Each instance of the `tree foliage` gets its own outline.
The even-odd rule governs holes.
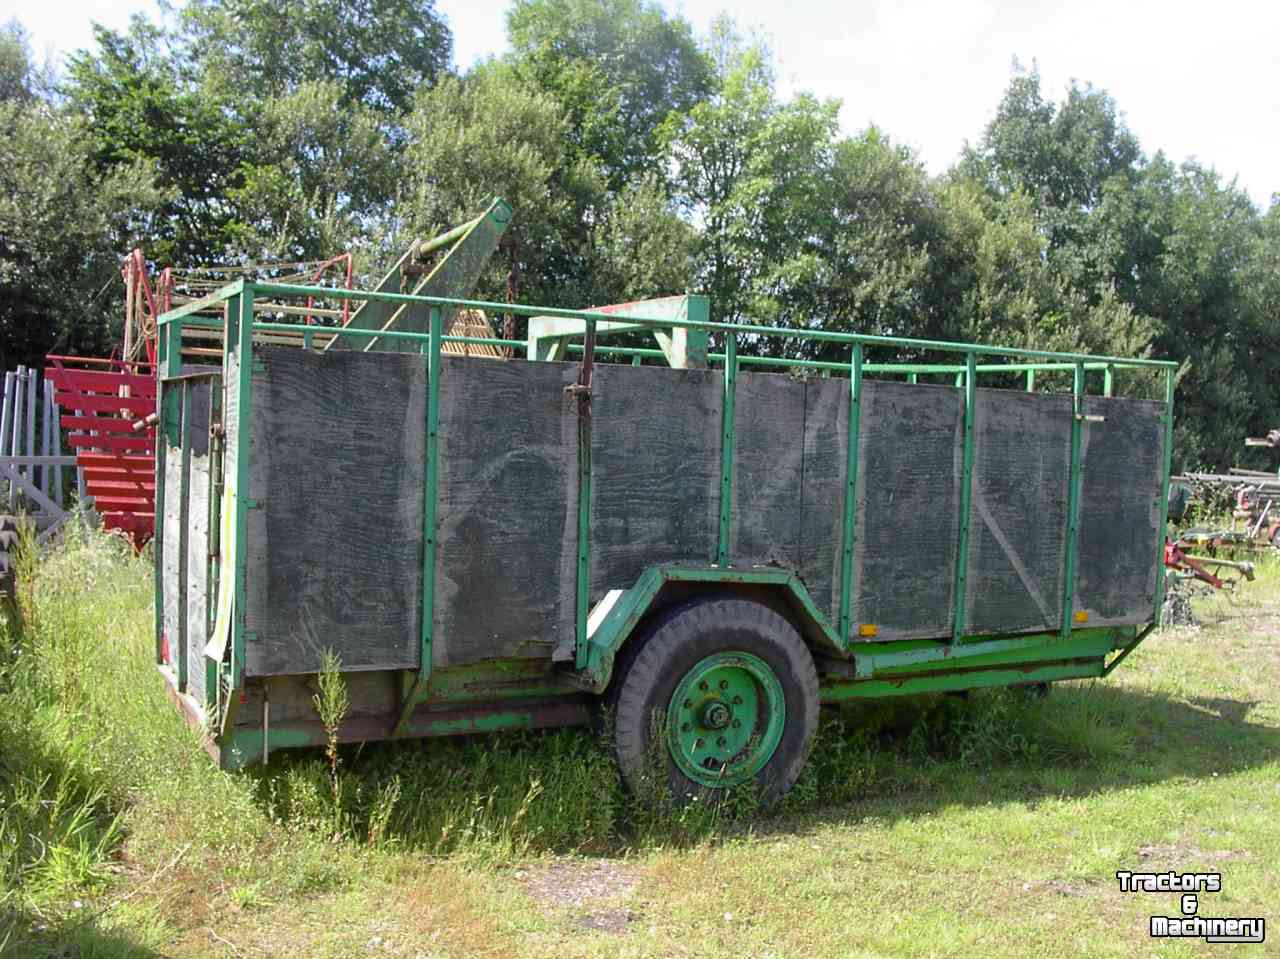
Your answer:
[[[1055,100],[1033,70],[1016,68],[991,120],[948,172],[935,177],[885,129],[841,130],[839,102],[779,92],[769,48],[722,17],[704,38],[652,0],[512,0],[507,19],[511,51],[460,73],[450,70],[452,37],[433,0],[193,0],[158,25],[136,18],[125,32],[97,28],[92,48],[73,55],[58,85],[33,64],[20,26],[0,30],[0,180],[0,346],[8,363],[50,348],[103,351],[116,290],[97,295],[131,242],[142,242],[159,265],[322,257],[354,249],[368,277],[409,244],[472,217],[499,195],[516,209],[509,236],[481,282],[479,294],[500,299],[512,274],[525,301],[576,307],[691,290],[709,294],[716,319],[1175,359],[1184,365],[1177,395],[1175,465],[1224,467],[1244,460],[1240,439],[1280,424],[1280,204],[1261,212],[1236,184],[1200,164],[1146,154],[1111,95],[1088,84],[1072,84]],[[1128,374],[1116,386],[1138,396],[1153,384]],[[743,349],[784,348],[744,337]]]

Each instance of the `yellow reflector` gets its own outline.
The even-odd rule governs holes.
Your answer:
[[[878,627],[873,624],[861,624],[858,629],[859,636],[864,637],[875,637],[878,633]]]
[[[1083,623],[1088,621],[1088,613],[1085,611],[1076,611],[1073,618],[1076,622]]]

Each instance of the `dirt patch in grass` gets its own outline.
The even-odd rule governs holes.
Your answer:
[[[1137,849],[1137,856],[1143,866],[1148,868],[1165,867],[1187,868],[1188,864],[1200,862],[1213,863],[1231,861],[1249,858],[1250,854],[1247,850],[1203,850],[1190,843],[1174,843],[1143,846]]]
[[[547,865],[521,868],[514,872],[515,879],[527,896],[541,903],[567,907],[580,907],[591,900],[610,900],[624,898],[633,892],[640,878],[638,869],[615,860],[599,859],[586,861],[572,860],[557,861]]]

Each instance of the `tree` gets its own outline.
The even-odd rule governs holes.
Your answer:
[[[696,243],[696,284],[711,297],[713,318],[731,322],[747,319],[797,325],[809,323],[822,299],[823,253],[821,237],[829,234],[831,223],[830,165],[839,104],[802,95],[787,104],[777,100],[769,54],[758,44],[746,45],[733,32],[731,23],[721,19],[712,38],[717,86],[716,94],[694,106],[686,115],[671,115],[663,129],[675,195],[687,217],[702,226]]]
[[[374,224],[385,218],[397,185],[397,158],[387,137],[380,112],[358,103],[335,109],[342,88],[336,81],[306,81],[291,94],[265,103],[260,114],[254,144],[255,162],[242,166],[241,183],[226,192],[239,215],[231,228],[233,247],[255,260],[324,258],[349,248]]]
[[[669,115],[685,113],[710,92],[709,68],[686,20],[668,17],[659,5],[641,0],[516,0],[507,15],[508,34],[513,48],[513,61],[522,76],[558,100],[568,120],[568,133],[579,153],[602,164],[611,190],[618,192],[638,173],[661,174],[659,129]]]
[[[170,199],[143,228],[149,256],[158,263],[205,264],[223,259],[236,236],[235,212],[227,200],[231,192],[244,186],[245,168],[253,145],[250,130],[233,111],[231,102],[201,84],[198,74],[164,31],[138,16],[125,34],[94,25],[97,52],[81,51],[72,56],[64,89],[69,110],[82,119],[90,139],[93,164],[104,178],[138,163],[155,163],[158,179]]]
[[[120,331],[111,318],[120,315],[118,292],[119,251],[135,241],[149,215],[169,198],[155,186],[152,165],[137,161],[102,175],[93,161],[92,144],[81,120],[56,113],[46,102],[0,104],[0,259],[0,365],[7,370],[18,364],[40,365],[46,352],[103,354]]]
[[[191,0],[182,13],[187,48],[217,79],[219,86],[262,101],[295,93],[307,82],[334,81],[342,87],[337,103],[344,107],[358,103],[398,117],[409,109],[415,89],[433,82],[449,67],[453,39],[433,0]]]

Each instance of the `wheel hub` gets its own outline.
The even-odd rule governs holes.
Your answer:
[[[703,708],[701,720],[703,726],[711,730],[720,730],[728,726],[732,716],[730,708],[719,700],[713,700]]]
[[[684,774],[698,783],[714,787],[735,785],[755,775],[769,760],[778,746],[785,721],[785,702],[781,683],[771,667],[761,658],[745,652],[714,653],[695,664],[681,679],[672,695],[668,715],[669,745],[672,758]]]

